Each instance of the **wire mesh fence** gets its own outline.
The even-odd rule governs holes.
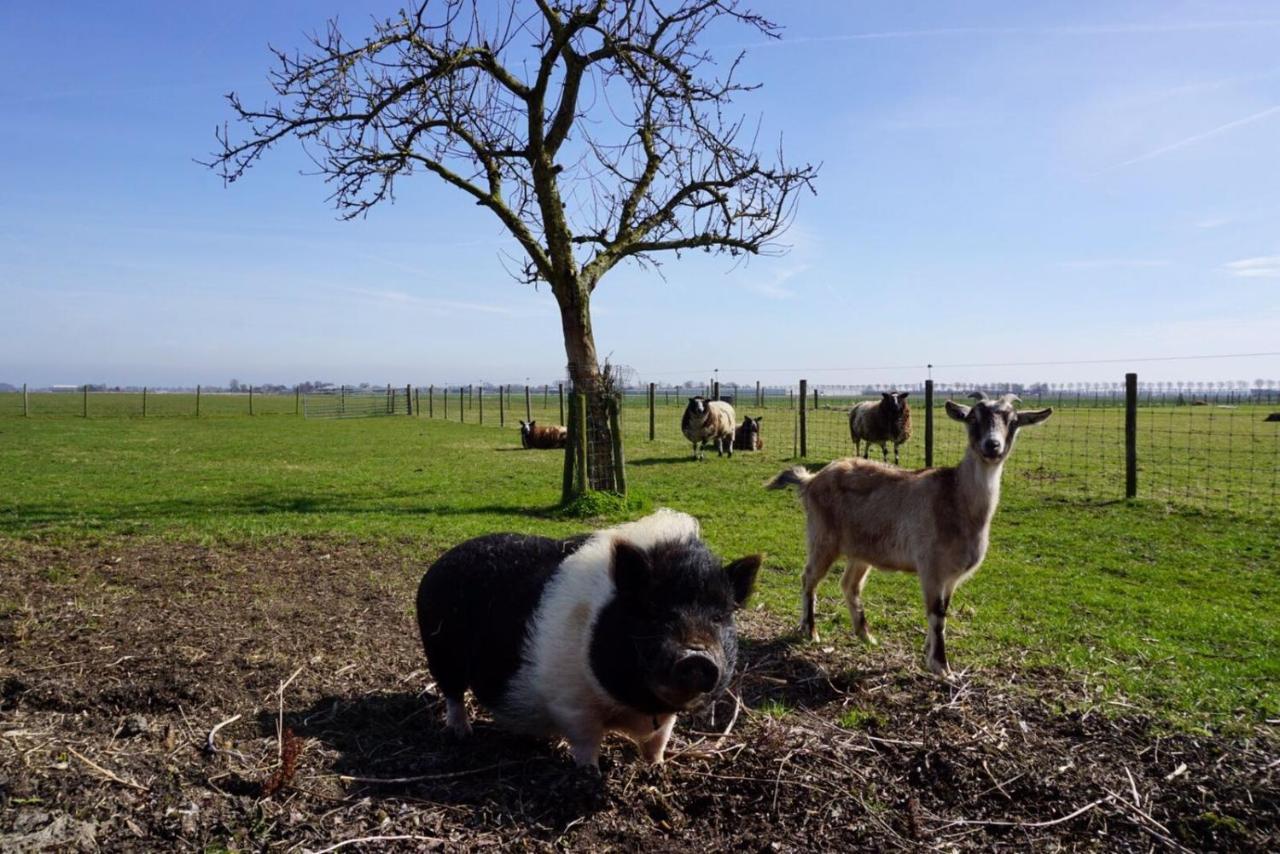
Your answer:
[[[965,430],[947,417],[943,404],[949,396],[963,402],[975,388],[993,394],[1016,390],[1025,408],[1053,407],[1055,415],[1043,424],[1021,432],[1004,477],[1006,493],[1098,501],[1123,499],[1129,492],[1126,472],[1131,452],[1135,463],[1134,496],[1179,506],[1225,510],[1271,518],[1280,511],[1280,388],[1271,385],[1249,388],[1240,383],[1138,383],[1130,399],[1120,382],[1022,386],[934,381],[932,407],[925,405],[925,382],[916,379],[891,386],[909,393],[913,427],[911,438],[899,448],[899,463],[907,468],[956,464],[965,452]],[[549,426],[569,423],[572,392],[563,382],[535,385],[438,385],[265,392],[249,387],[234,391],[106,390],[92,385],[54,390],[0,392],[0,417],[206,417],[254,415],[299,415],[333,417],[374,414],[414,415],[506,430],[512,446],[520,446],[520,421]],[[804,459],[816,463],[854,454],[848,415],[855,403],[878,400],[880,389],[831,385],[708,382],[619,388],[617,422],[628,456],[671,461],[693,456],[691,444],[681,434],[681,420],[690,396],[717,397],[734,405],[737,425],[747,416],[759,419],[764,456],[781,461]],[[603,440],[608,433],[592,429],[589,470],[608,470],[605,460],[616,451]],[[1135,431],[1126,439],[1126,416],[1131,412]],[[881,458],[880,448],[871,447],[870,457]],[[592,409],[607,420],[607,408]]]

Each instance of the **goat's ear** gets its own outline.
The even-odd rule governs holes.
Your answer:
[[[958,421],[964,421],[967,417],[970,411],[970,407],[960,404],[948,399],[945,403],[945,409],[949,417]]]
[[[1017,412],[1017,423],[1019,427],[1030,426],[1040,423],[1048,419],[1052,414],[1054,410],[1050,407],[1038,410],[1022,410]]]
[[[729,577],[736,606],[742,607],[753,591],[757,574],[763,560],[763,555],[758,554],[738,559],[725,567],[725,571]]]
[[[986,394],[981,391],[975,391],[970,393],[967,397],[974,400],[979,401],[988,399]]]
[[[627,598],[642,597],[646,595],[649,589],[651,578],[651,567],[648,556],[645,552],[628,541],[619,539],[614,541],[611,570],[613,581],[620,597]]]

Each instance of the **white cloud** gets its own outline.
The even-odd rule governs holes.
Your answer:
[[[1207,217],[1194,223],[1195,227],[1201,229],[1213,229],[1232,224],[1234,220],[1228,217],[1220,216],[1218,217]]]
[[[808,266],[802,266],[777,270],[769,280],[758,280],[746,283],[745,287],[752,292],[769,299],[778,300],[790,299],[796,296],[796,291],[783,285],[784,283],[807,270]]]
[[[1280,278],[1280,255],[1271,255],[1242,259],[1227,263],[1225,266],[1232,276],[1247,278]]]

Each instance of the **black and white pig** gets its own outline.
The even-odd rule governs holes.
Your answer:
[[[734,611],[749,598],[762,557],[750,555],[724,566],[700,539],[697,520],[683,513],[661,509],[648,517],[590,535],[561,540],[514,534],[496,534],[468,540],[445,553],[424,575],[417,596],[417,616],[429,667],[447,704],[447,725],[461,737],[471,732],[463,694],[468,688],[502,726],[528,734],[566,739],[576,764],[595,768],[604,734],[618,731],[635,741],[647,762],[661,762],[678,713],[704,705],[725,690],[735,667],[737,646]]]

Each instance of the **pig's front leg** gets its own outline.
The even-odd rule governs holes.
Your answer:
[[[603,722],[596,717],[580,714],[571,714],[561,717],[560,726],[569,745],[571,754],[576,765],[597,770],[600,748],[605,732]]]
[[[661,764],[664,759],[664,753],[674,727],[676,716],[672,714],[665,717],[655,719],[659,725],[649,738],[640,743],[640,751],[645,761],[654,764]]]

